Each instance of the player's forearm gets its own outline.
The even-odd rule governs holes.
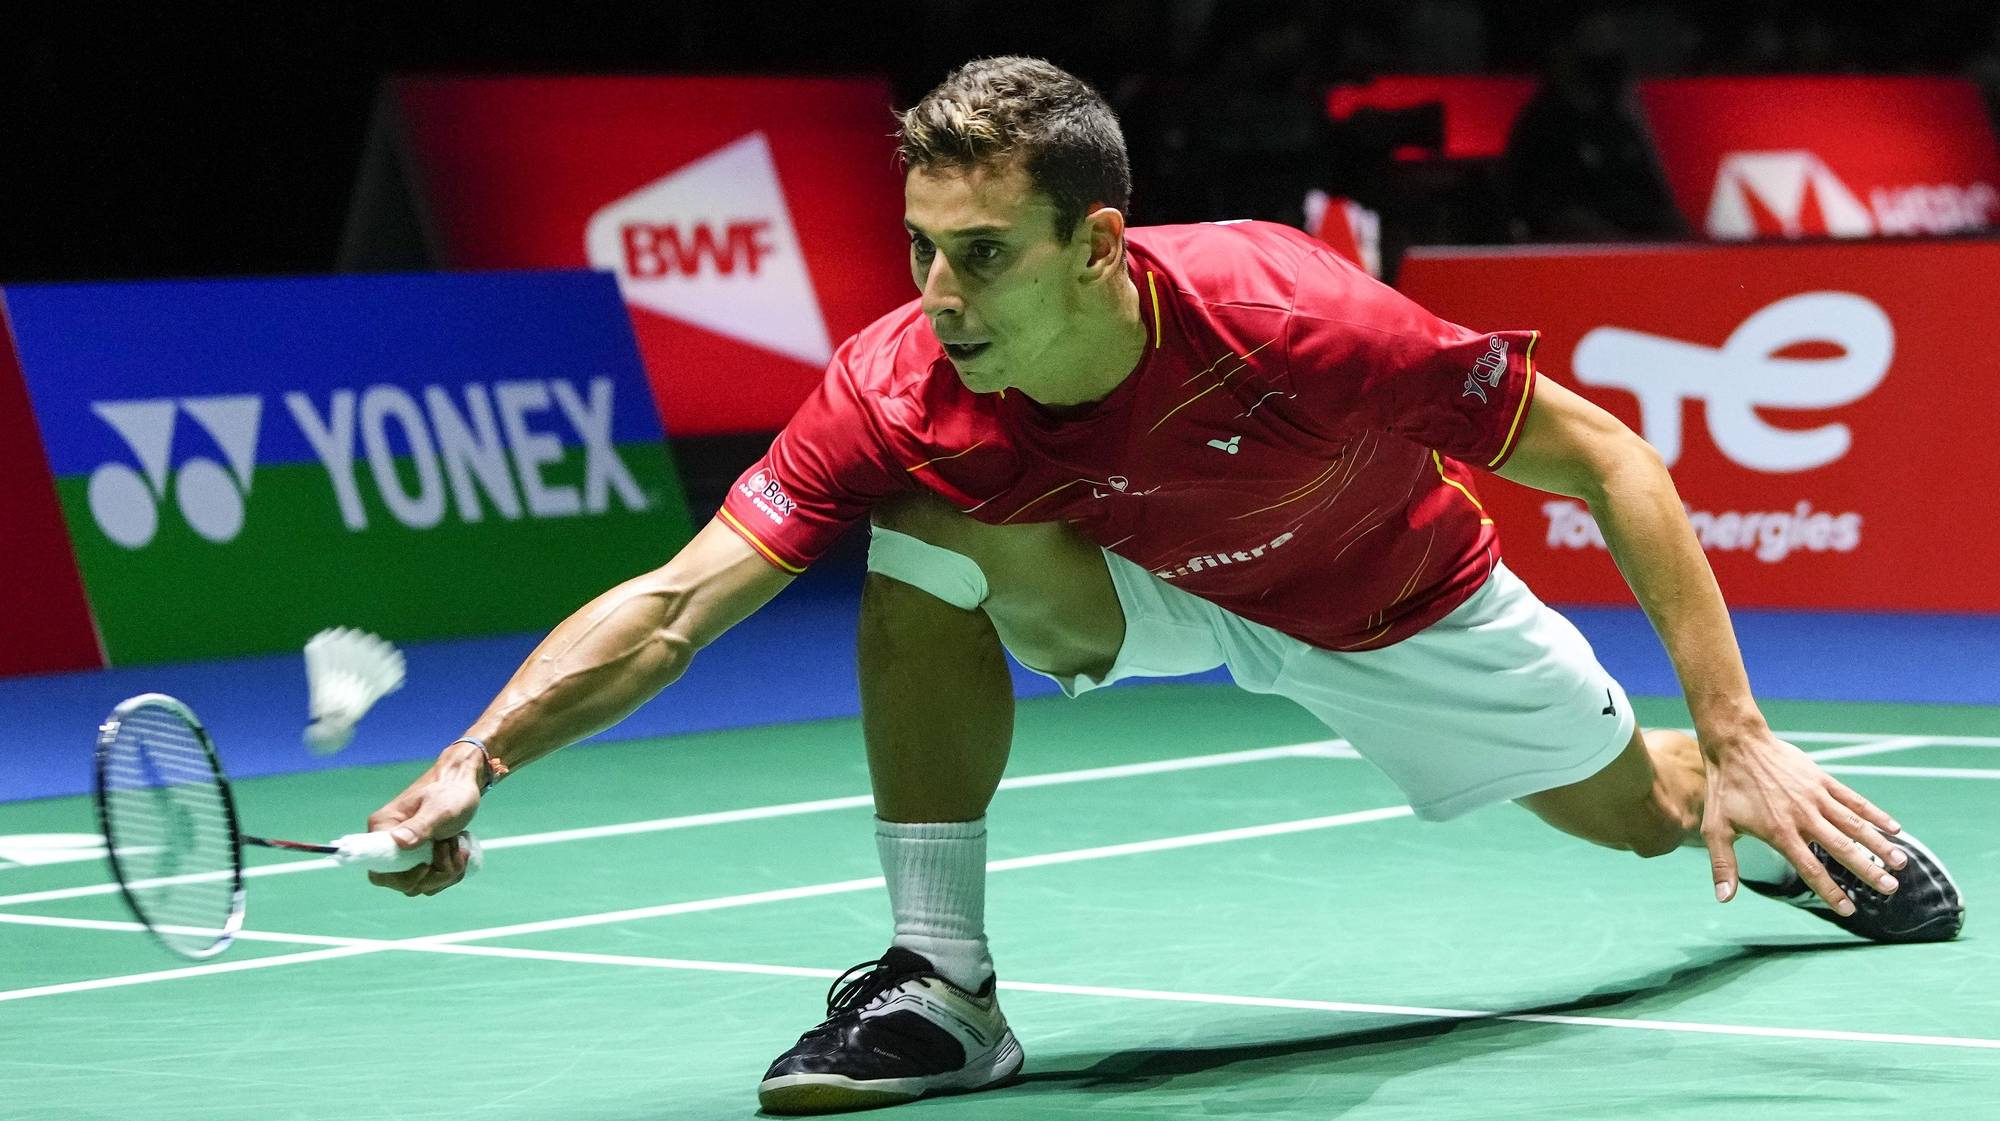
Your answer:
[[[1760,728],[1764,721],[1754,701],[1726,605],[1667,469],[1650,447],[1633,437],[1619,453],[1609,456],[1581,493],[1598,522],[1612,556],[1659,635],[1674,666],[1698,729],[1715,732]]]
[[[483,739],[493,756],[511,770],[617,723],[682,675],[696,652],[769,601],[792,580],[769,565],[724,526],[712,521],[669,564],[608,590],[563,621],[537,647],[466,734]]]
[[[686,627],[690,595],[654,572],[617,586],[594,599],[555,628],[527,658],[467,734],[483,739],[492,753],[511,770],[615,724],[683,674],[697,649]]]

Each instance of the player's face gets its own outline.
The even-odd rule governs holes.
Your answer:
[[[922,294],[923,311],[965,385],[977,392],[988,392],[1029,383],[1076,314],[1077,280],[1090,253],[1088,235],[1056,238],[1053,207],[1016,162],[968,169],[912,169],[906,177],[905,223],[910,239],[911,273]]]

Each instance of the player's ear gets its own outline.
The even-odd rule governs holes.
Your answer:
[[[1100,281],[1124,268],[1124,244],[1125,222],[1123,214],[1117,209],[1106,206],[1096,206],[1080,220],[1077,237],[1088,242],[1089,252],[1084,264],[1085,273],[1082,279],[1087,283]]]

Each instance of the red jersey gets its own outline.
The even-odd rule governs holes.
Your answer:
[[[1056,417],[1017,391],[979,395],[964,387],[915,301],[882,318],[843,344],[821,385],[731,491],[719,516],[775,566],[800,572],[876,502],[898,491],[924,487],[988,524],[1066,521],[1107,549],[1230,611],[1329,650],[1363,650],[1393,644],[1443,617],[1478,590],[1498,560],[1497,536],[1478,499],[1469,465],[1497,469],[1517,441],[1533,389],[1532,332],[1478,333],[1440,320],[1297,230],[1264,222],[1133,228],[1126,245],[1148,335],[1143,360],[1106,399]]]

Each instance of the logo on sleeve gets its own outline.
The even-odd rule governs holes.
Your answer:
[[[796,503],[786,493],[770,469],[760,469],[748,479],[738,484],[739,491],[750,499],[756,508],[775,524],[782,524],[796,507]]]
[[[1462,396],[1476,396],[1482,404],[1488,403],[1489,397],[1488,390],[1498,388],[1506,369],[1509,344],[1504,338],[1495,334],[1488,339],[1488,351],[1477,359],[1466,380]]]

